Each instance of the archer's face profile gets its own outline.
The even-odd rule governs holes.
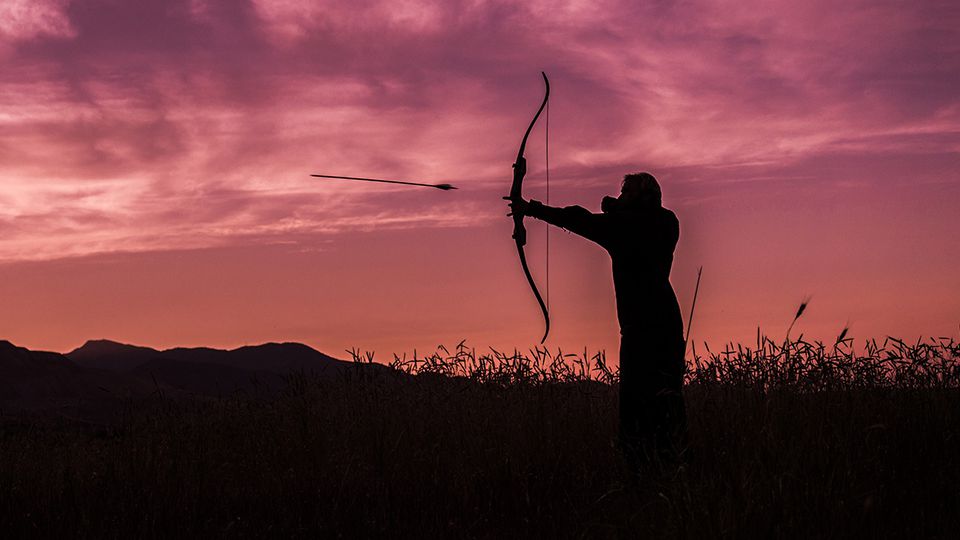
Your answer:
[[[654,177],[648,173],[638,173],[625,176],[621,186],[621,191],[617,198],[606,196],[601,200],[601,210],[605,213],[610,213],[639,210],[649,208],[658,208],[661,204],[661,193],[659,185]]]
[[[643,208],[660,206],[661,200],[661,193],[659,185],[654,177],[648,173],[638,173],[625,176],[621,188],[621,192],[617,199],[619,205],[625,208]]]

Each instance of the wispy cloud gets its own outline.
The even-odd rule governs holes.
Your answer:
[[[244,242],[267,230],[271,236],[378,226],[463,226],[503,216],[480,198],[505,181],[520,133],[539,97],[538,69],[546,69],[554,80],[551,120],[551,164],[571,186],[641,168],[673,170],[677,181],[690,182],[689,201],[714,196],[695,189],[697,177],[723,166],[765,162],[739,181],[772,182],[781,175],[810,175],[799,166],[841,153],[954,156],[959,149],[960,9],[955,2],[686,2],[682,3],[592,2],[301,2],[287,1],[215,2],[200,0],[125,2],[5,1],[0,8],[0,183],[0,222],[3,228],[0,256],[6,260],[88,252]],[[460,191],[456,213],[434,201],[405,197],[404,206],[360,188],[310,182],[308,172],[347,173],[449,182],[474,188]]]

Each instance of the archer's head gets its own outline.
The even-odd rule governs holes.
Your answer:
[[[621,187],[621,193],[617,199],[619,204],[627,208],[653,208],[660,207],[662,203],[662,198],[661,189],[655,177],[649,173],[644,172],[625,175]]]

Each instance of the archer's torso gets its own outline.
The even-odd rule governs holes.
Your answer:
[[[579,206],[557,208],[536,204],[531,206],[528,215],[566,229],[595,242],[607,250],[611,256],[619,322],[622,334],[660,341],[671,342],[682,339],[682,319],[678,302],[669,280],[673,259],[673,253],[679,238],[679,223],[673,211],[660,207],[638,211],[595,214]]]

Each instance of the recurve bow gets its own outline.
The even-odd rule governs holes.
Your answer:
[[[520,261],[523,271],[543,314],[545,329],[541,344],[545,342],[550,330],[550,321],[547,307],[537,286],[531,274],[526,260],[524,247],[526,243],[526,231],[523,221],[523,215],[514,211],[513,216],[514,225],[513,238],[516,244]],[[526,161],[524,155],[526,142],[534,126],[549,100],[550,87],[548,79],[545,73],[541,72],[545,87],[543,100],[525,132],[519,147],[516,161],[513,165],[513,180],[509,196],[511,201],[522,199],[522,183],[526,173]]]

